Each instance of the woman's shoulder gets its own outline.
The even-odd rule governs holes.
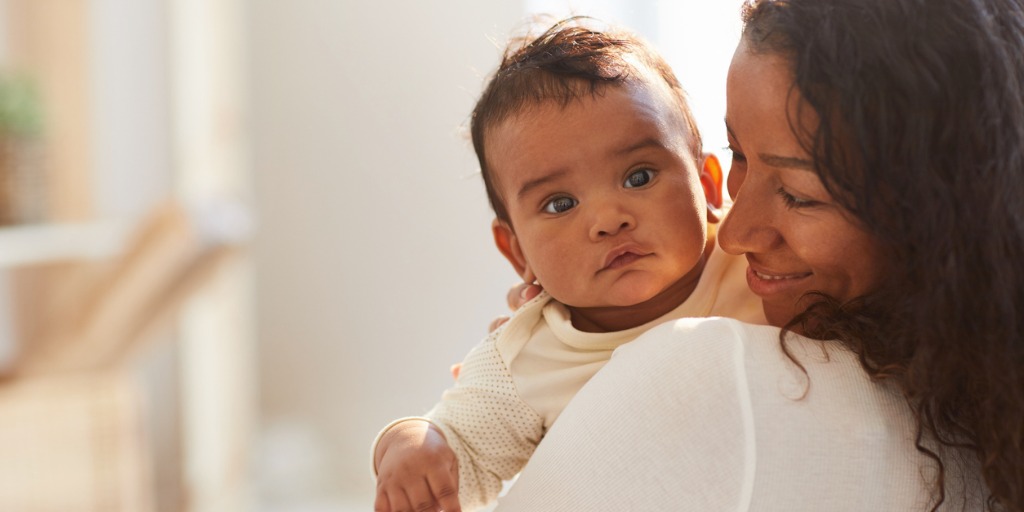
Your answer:
[[[624,373],[643,388],[657,391],[646,406],[657,405],[672,418],[665,421],[677,426],[689,414],[698,414],[702,425],[716,425],[710,432],[697,425],[686,433],[687,437],[709,436],[705,442],[712,443],[722,431],[731,431],[730,439],[745,447],[733,469],[744,472],[754,504],[772,504],[761,509],[778,510],[793,509],[803,498],[820,510],[837,509],[834,499],[858,500],[857,492],[835,494],[835,486],[868,482],[877,490],[876,509],[887,509],[886,504],[909,504],[928,499],[927,488],[919,472],[931,462],[914,448],[915,424],[913,413],[895,385],[870,379],[856,355],[838,342],[815,340],[772,327],[753,325],[726,318],[681,319],[658,327],[616,352],[606,369],[613,368],[605,377],[622,384]],[[807,460],[825,461],[837,467],[821,472],[821,464],[806,464]],[[782,472],[756,472],[756,467],[787,468]],[[666,408],[665,403],[679,403],[678,409]],[[807,493],[808,488],[822,489],[822,493]],[[684,451],[692,452],[695,447],[688,445]]]
[[[678,340],[684,339],[693,343],[711,339],[758,340],[766,338],[773,338],[777,340],[780,332],[778,327],[748,323],[731,318],[712,316],[710,317],[689,317],[666,322],[651,329],[642,337],[647,339],[668,337]]]
[[[784,332],[778,327],[752,324],[726,317],[706,317],[702,318],[684,318],[664,323],[651,329],[632,342],[617,349],[613,357],[629,358],[686,358],[689,362],[695,357],[717,357],[723,354],[740,355],[747,364],[762,367],[808,368],[823,365],[860,367],[857,357],[839,342],[811,339],[792,332]]]
[[[710,357],[719,357],[724,354],[741,355],[751,350],[758,352],[772,349],[772,344],[778,345],[781,330],[776,327],[751,324],[725,317],[706,317],[702,318],[684,318],[663,323],[649,330],[633,341],[617,349],[612,358],[640,358],[650,360],[651,358],[686,359],[688,365],[693,363],[693,358]]]
[[[683,384],[705,392],[721,389],[735,389],[741,402],[750,404],[756,416],[789,414],[781,411],[803,410],[813,415],[825,413],[843,422],[841,417],[850,411],[897,412],[902,424],[906,411],[897,388],[891,384],[872,380],[863,367],[858,356],[839,342],[812,339],[771,326],[755,325],[727,318],[684,318],[658,326],[614,352],[609,365],[624,368],[627,373],[662,373]]]

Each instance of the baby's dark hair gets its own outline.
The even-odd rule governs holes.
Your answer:
[[[645,42],[634,34],[616,29],[602,31],[591,27],[597,21],[586,17],[574,17],[557,22],[537,38],[526,36],[513,39],[507,47],[499,67],[487,84],[472,113],[471,126],[472,139],[491,206],[499,220],[510,222],[506,207],[495,186],[493,176],[486,159],[484,139],[488,130],[518,113],[524,108],[553,101],[563,107],[588,95],[598,95],[607,86],[643,82],[649,79],[642,69],[646,68],[665,81],[674,97],[689,131],[690,148],[695,158],[702,154],[702,142],[681,84],[665,60]]]

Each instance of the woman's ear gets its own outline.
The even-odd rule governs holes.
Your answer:
[[[529,265],[523,253],[513,229],[508,223],[499,219],[495,219],[492,223],[492,232],[495,244],[498,249],[512,265],[517,273],[522,278],[525,283],[531,284],[536,281],[536,277]]]
[[[715,155],[711,153],[704,153],[702,161],[700,175],[700,179],[708,207],[708,221],[714,223],[718,222],[722,219],[721,209],[723,205],[723,196],[722,192],[723,178],[723,173],[721,165],[719,161]]]

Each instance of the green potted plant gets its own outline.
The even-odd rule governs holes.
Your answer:
[[[29,78],[23,75],[8,73],[0,73],[0,225],[7,225],[43,221],[46,216],[46,170],[43,164],[42,140],[43,136],[43,118],[42,105],[35,83]]]

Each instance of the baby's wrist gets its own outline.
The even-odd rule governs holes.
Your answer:
[[[428,419],[420,417],[404,417],[396,420],[384,427],[378,435],[374,443],[373,471],[376,476],[381,462],[389,448],[393,444],[395,440],[401,438],[403,434],[407,435],[410,430],[416,430],[422,432],[432,428],[437,430]]]

